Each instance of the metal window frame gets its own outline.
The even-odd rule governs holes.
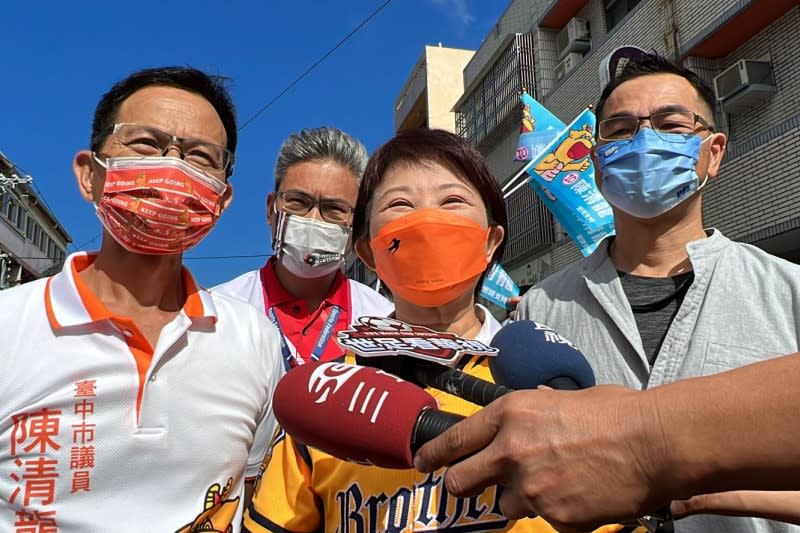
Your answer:
[[[534,96],[536,87],[535,66],[534,34],[514,34],[513,38],[456,111],[456,129],[457,133],[479,147],[488,147],[498,142],[509,126],[520,120],[522,109],[519,97],[520,92],[525,88]]]
[[[508,239],[501,262],[505,265],[530,256],[542,250],[555,243],[555,228],[552,214],[536,193],[531,186],[521,187],[505,199],[508,217]]]

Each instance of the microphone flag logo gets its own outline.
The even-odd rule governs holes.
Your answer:
[[[347,364],[334,362],[321,364],[315,369],[309,378],[308,383],[308,392],[318,396],[313,402],[319,404],[326,402],[329,396],[335,393],[355,374],[362,368],[360,367]]]
[[[338,333],[337,342],[342,348],[363,357],[379,357],[403,355],[452,367],[456,366],[464,355],[497,356],[498,350],[479,341],[462,338],[452,333],[438,332],[423,326],[412,325],[393,318],[362,316],[351,328]]]

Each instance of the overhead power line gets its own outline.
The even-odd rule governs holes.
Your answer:
[[[279,93],[239,127],[240,131],[247,126],[282,97],[286,94],[298,83],[329,57],[340,47],[354,35],[365,26],[385,8],[390,4],[392,0],[385,0],[382,4],[353,29],[334,46],[287,86]]]

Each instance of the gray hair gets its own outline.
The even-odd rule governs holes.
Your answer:
[[[366,148],[359,140],[334,127],[319,127],[321,128],[305,129],[291,135],[283,142],[277,157],[274,174],[275,178],[275,190],[277,191],[288,170],[292,165],[308,161],[333,161],[347,169],[360,181],[364,172],[368,157]]]

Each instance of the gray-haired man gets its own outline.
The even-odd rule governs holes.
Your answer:
[[[361,315],[385,316],[392,311],[392,305],[375,291],[355,281],[346,279],[341,268],[351,248],[350,229],[360,180],[366,164],[367,151],[360,141],[335,128],[323,127],[303,130],[285,140],[278,154],[275,169],[275,191],[267,195],[267,213],[275,253],[261,269],[249,272],[219,286],[214,290],[249,302],[264,311],[281,332],[284,361],[287,369],[299,363],[314,360],[332,360],[344,355],[333,337]]]

